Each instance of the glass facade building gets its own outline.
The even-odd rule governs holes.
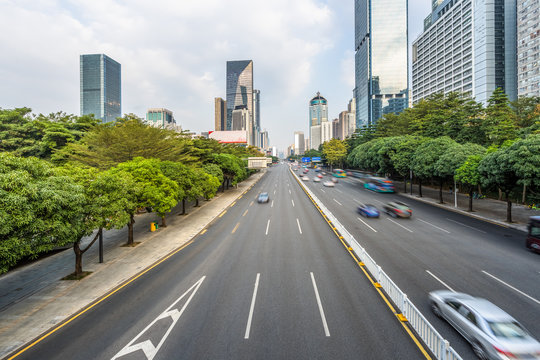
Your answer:
[[[328,103],[326,99],[318,92],[316,96],[310,100],[309,107],[309,114],[310,136],[309,135],[310,143],[310,149],[318,149],[320,145],[324,142],[323,139],[324,135],[323,131],[323,127],[325,127],[328,122]],[[331,123],[329,123],[330,127],[331,130]]]
[[[172,129],[176,128],[176,122],[173,115],[172,111],[164,108],[153,108],[148,110],[146,116],[146,122],[152,126],[164,129]]]
[[[354,94],[356,105],[356,126],[360,127],[364,125],[373,124],[385,113],[392,112],[399,113],[408,106],[408,53],[407,0],[355,0],[355,85]],[[403,99],[403,101],[396,101],[392,99]]]
[[[517,3],[517,37],[518,85],[518,96],[540,96],[540,1],[518,0]]]
[[[104,122],[110,122],[121,116],[121,65],[114,60],[103,54],[90,54],[88,55],[80,55],[80,109],[81,115],[93,114]]]
[[[253,120],[253,60],[245,60],[243,61],[227,61],[226,78],[226,97],[227,115],[226,130],[231,130],[232,122],[232,114],[235,109],[240,106],[246,106],[248,110],[251,123]]]

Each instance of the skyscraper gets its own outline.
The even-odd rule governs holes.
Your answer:
[[[498,87],[502,88],[512,101],[517,97],[516,55],[516,0],[446,0],[436,3],[430,15],[431,22],[427,22],[423,33],[412,44],[412,94],[414,103],[435,93],[445,93],[457,91],[473,98],[477,101],[486,104],[493,91]]]
[[[318,91],[316,96],[310,100],[309,110],[310,140],[310,149],[318,149],[323,142],[322,137],[322,127],[324,123],[328,123],[328,105],[327,100],[323,97],[322,97]],[[330,133],[331,131],[331,122],[330,124]]]
[[[517,0],[517,39],[518,79],[518,96],[540,96],[540,68],[539,64],[540,52],[540,1]]]
[[[215,131],[222,131],[226,130],[226,103],[223,99],[218,97],[219,98],[215,98]]]
[[[152,126],[158,128],[175,130],[177,129],[177,125],[173,115],[172,111],[164,108],[152,108],[147,110],[146,118],[146,122]]]
[[[227,61],[226,80],[226,97],[227,115],[226,130],[231,130],[232,122],[232,112],[239,106],[246,106],[249,114],[251,125],[253,122],[253,64],[252,60],[247,60],[243,61]]]
[[[373,124],[382,116],[385,111],[389,111],[389,100],[406,98],[408,93],[408,77],[407,0],[355,0],[355,85],[354,94],[356,105],[356,126],[360,127],[364,125]],[[407,101],[403,107],[392,107],[393,112],[400,112],[406,107]]]
[[[296,131],[295,133],[294,131],[294,151],[295,155],[300,155],[304,154],[305,150],[304,132],[300,131]]]
[[[114,60],[103,54],[90,54],[88,55],[80,55],[80,109],[81,115],[93,114],[104,122],[110,122],[121,116],[121,65]]]
[[[253,90],[253,116],[254,114],[253,125],[254,129],[253,130],[253,136],[254,140],[253,145],[261,147],[260,146],[260,135],[259,135],[261,130],[260,123],[260,90]]]

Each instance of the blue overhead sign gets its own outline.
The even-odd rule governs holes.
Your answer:
[[[306,163],[311,161],[312,160],[308,157],[303,157],[302,160],[303,163]]]
[[[321,157],[312,157],[311,160],[313,162],[321,162]]]

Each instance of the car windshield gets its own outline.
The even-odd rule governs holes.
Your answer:
[[[527,336],[527,332],[516,322],[488,322],[490,328],[496,337],[505,338],[523,338]]]

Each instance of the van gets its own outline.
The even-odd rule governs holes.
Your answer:
[[[540,253],[540,216],[531,216],[529,220],[528,229],[528,233],[526,243],[526,247],[536,252]]]

